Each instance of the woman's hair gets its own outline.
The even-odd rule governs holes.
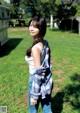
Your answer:
[[[37,40],[35,40],[30,48],[26,51],[26,55],[29,56],[31,56],[31,50],[33,46],[39,42],[42,42],[43,44],[43,39],[46,33],[46,29],[47,27],[45,18],[44,18],[40,16],[36,16],[34,17],[30,20],[28,28],[30,26],[31,22],[33,22],[33,26],[39,29],[39,38],[38,36]]]

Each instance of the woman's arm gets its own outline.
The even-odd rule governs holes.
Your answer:
[[[41,67],[39,66],[41,65],[40,58],[40,49],[35,46],[33,46],[32,51],[32,55],[34,62],[35,68]]]
[[[32,51],[32,55],[34,62],[35,68],[36,68],[40,67],[41,63],[40,62],[40,50],[35,46],[33,46]],[[37,104],[37,100],[33,98],[30,99],[31,105],[33,105]]]

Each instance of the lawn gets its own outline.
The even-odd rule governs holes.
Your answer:
[[[53,76],[54,86],[52,93],[52,107],[53,113],[79,113],[80,107],[80,37],[78,34],[64,31],[61,31],[57,29],[50,30],[48,27],[47,32],[45,38],[46,39],[48,40],[50,45],[52,54],[50,55],[52,56],[51,58],[53,66],[52,71]],[[19,28],[15,27],[17,28],[9,28],[8,31],[8,35],[9,39],[10,39],[6,45],[2,47],[2,50],[0,50],[0,106],[7,106],[8,113],[28,113],[27,95],[28,87],[29,74],[28,73],[28,66],[25,60],[25,56],[27,48],[31,45],[32,41],[33,41],[31,35],[30,37],[27,28],[22,28],[24,27]],[[39,109],[39,113],[42,113],[41,108],[41,106]]]

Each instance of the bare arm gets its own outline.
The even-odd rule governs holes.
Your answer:
[[[32,55],[34,62],[35,68],[37,68],[41,65],[40,58],[40,49],[35,46],[32,48]]]
[[[35,45],[32,49],[32,55],[34,62],[35,68],[37,68],[41,65],[40,60],[40,51]],[[37,104],[37,100],[36,100],[32,98],[30,100],[31,105],[33,105]]]

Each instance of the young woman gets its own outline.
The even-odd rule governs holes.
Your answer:
[[[52,113],[51,106],[51,93],[53,84],[52,79],[51,67],[50,58],[50,49],[47,41],[43,39],[45,38],[44,37],[46,33],[46,21],[43,17],[35,16],[29,23],[29,30],[30,34],[33,38],[33,43],[31,47],[27,50],[25,60],[28,62],[29,66],[30,79],[29,82],[28,99],[29,109],[29,113],[38,113],[39,102],[40,103],[41,101],[41,105],[42,107],[43,113]]]

